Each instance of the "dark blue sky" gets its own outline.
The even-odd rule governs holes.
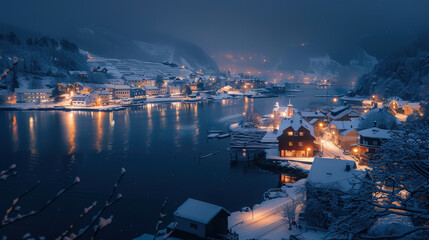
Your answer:
[[[64,34],[71,29],[90,24],[106,27],[120,33],[137,36],[157,32],[194,43],[200,46],[218,61],[229,54],[241,63],[240,57],[248,58],[247,65],[251,66],[271,63],[270,68],[280,64],[284,69],[307,65],[309,57],[318,57],[327,55],[344,65],[354,56],[357,48],[363,45],[373,54],[381,54],[397,47],[422,32],[429,30],[429,1],[425,0],[406,1],[400,0],[358,0],[354,1],[336,0],[327,1],[251,0],[189,0],[185,1],[173,0],[15,0],[1,0],[3,7],[0,21],[47,33]],[[268,60],[264,64],[263,59]]]

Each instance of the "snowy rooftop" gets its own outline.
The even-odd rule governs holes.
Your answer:
[[[110,95],[111,93],[109,91],[105,90],[101,90],[97,91],[94,91],[93,94],[104,95]]]
[[[298,131],[301,126],[309,130],[310,134],[314,137],[314,135],[313,126],[306,121],[300,116],[299,115],[295,115],[291,118],[289,118],[283,119],[281,123],[280,124],[277,136],[278,137],[282,135],[284,130],[290,127],[292,127],[294,131]]]
[[[229,215],[231,214],[222,207],[212,204],[189,198],[174,212],[174,216],[175,216],[191,220],[205,224],[208,224],[219,212],[223,210]]]
[[[147,90],[158,90],[158,87],[154,86],[144,86],[144,89]]]
[[[355,169],[356,166],[353,160],[334,159],[324,158],[319,158],[315,157],[306,182],[317,188],[324,188],[338,190],[345,192],[350,190],[354,183],[356,183],[360,180],[356,177],[364,174],[365,172]],[[346,169],[347,163],[350,167],[350,170],[348,172]]]
[[[357,128],[359,126],[360,120],[359,118],[352,118],[351,121],[333,121],[331,122],[331,126],[336,126],[336,127],[338,130],[353,129]]]
[[[327,116],[332,119],[338,119],[348,114],[351,116],[359,117],[360,115],[361,114],[353,110],[349,109],[347,108],[349,107],[345,107],[342,111],[334,112],[331,111]]]
[[[320,119],[314,118],[313,119],[309,121],[309,124],[313,125]]]
[[[316,112],[302,111],[304,112],[300,112],[300,115],[305,118],[318,118],[326,116],[321,112]]]
[[[347,107],[349,106],[342,106],[335,108],[330,111],[333,115],[334,113],[334,115],[339,113],[349,108]]]
[[[344,136],[353,131],[358,131],[356,129],[352,128],[348,129],[345,130],[340,132],[339,134],[343,136]]]
[[[51,93],[53,89],[32,89],[20,88],[16,88],[15,91],[15,93]]]
[[[373,138],[386,139],[390,139],[391,131],[389,130],[382,129],[375,127],[371,127],[373,128],[366,129],[359,131],[359,135],[365,137]]]
[[[88,73],[85,71],[69,71],[69,74],[72,75],[84,75]]]
[[[415,109],[419,109],[421,106],[420,102],[409,102],[408,105],[410,108]]]

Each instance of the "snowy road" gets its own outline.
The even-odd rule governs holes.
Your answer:
[[[342,152],[344,151],[335,145],[335,144],[328,140],[324,140],[323,147],[323,157],[326,158],[334,158],[338,156],[339,157],[342,159],[349,160],[354,160],[350,155],[346,155]]]
[[[239,234],[239,239],[276,239],[285,238],[292,234],[296,233],[298,230],[295,229],[291,231],[287,230],[287,225],[283,220],[279,213],[279,207],[291,201],[292,198],[296,198],[299,196],[301,187],[305,182],[305,180],[301,180],[294,184],[293,188],[288,189],[289,196],[285,198],[280,198],[264,201],[254,209],[254,216],[252,220],[252,212],[233,212],[229,220],[230,228]]]

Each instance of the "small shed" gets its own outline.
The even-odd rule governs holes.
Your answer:
[[[174,232],[174,236],[186,239],[198,237],[202,239],[211,238],[221,238],[221,236],[225,236],[229,234],[228,225],[228,218],[231,213],[222,207],[190,198],[182,204],[174,213],[174,220],[177,224]]]

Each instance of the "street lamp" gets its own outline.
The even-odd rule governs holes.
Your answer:
[[[324,144],[325,140],[322,139],[321,141],[322,145],[322,154],[323,156],[324,148]]]
[[[254,218],[254,208],[257,206],[259,206],[259,204],[255,204],[254,206],[253,204],[252,211],[252,221]]]

